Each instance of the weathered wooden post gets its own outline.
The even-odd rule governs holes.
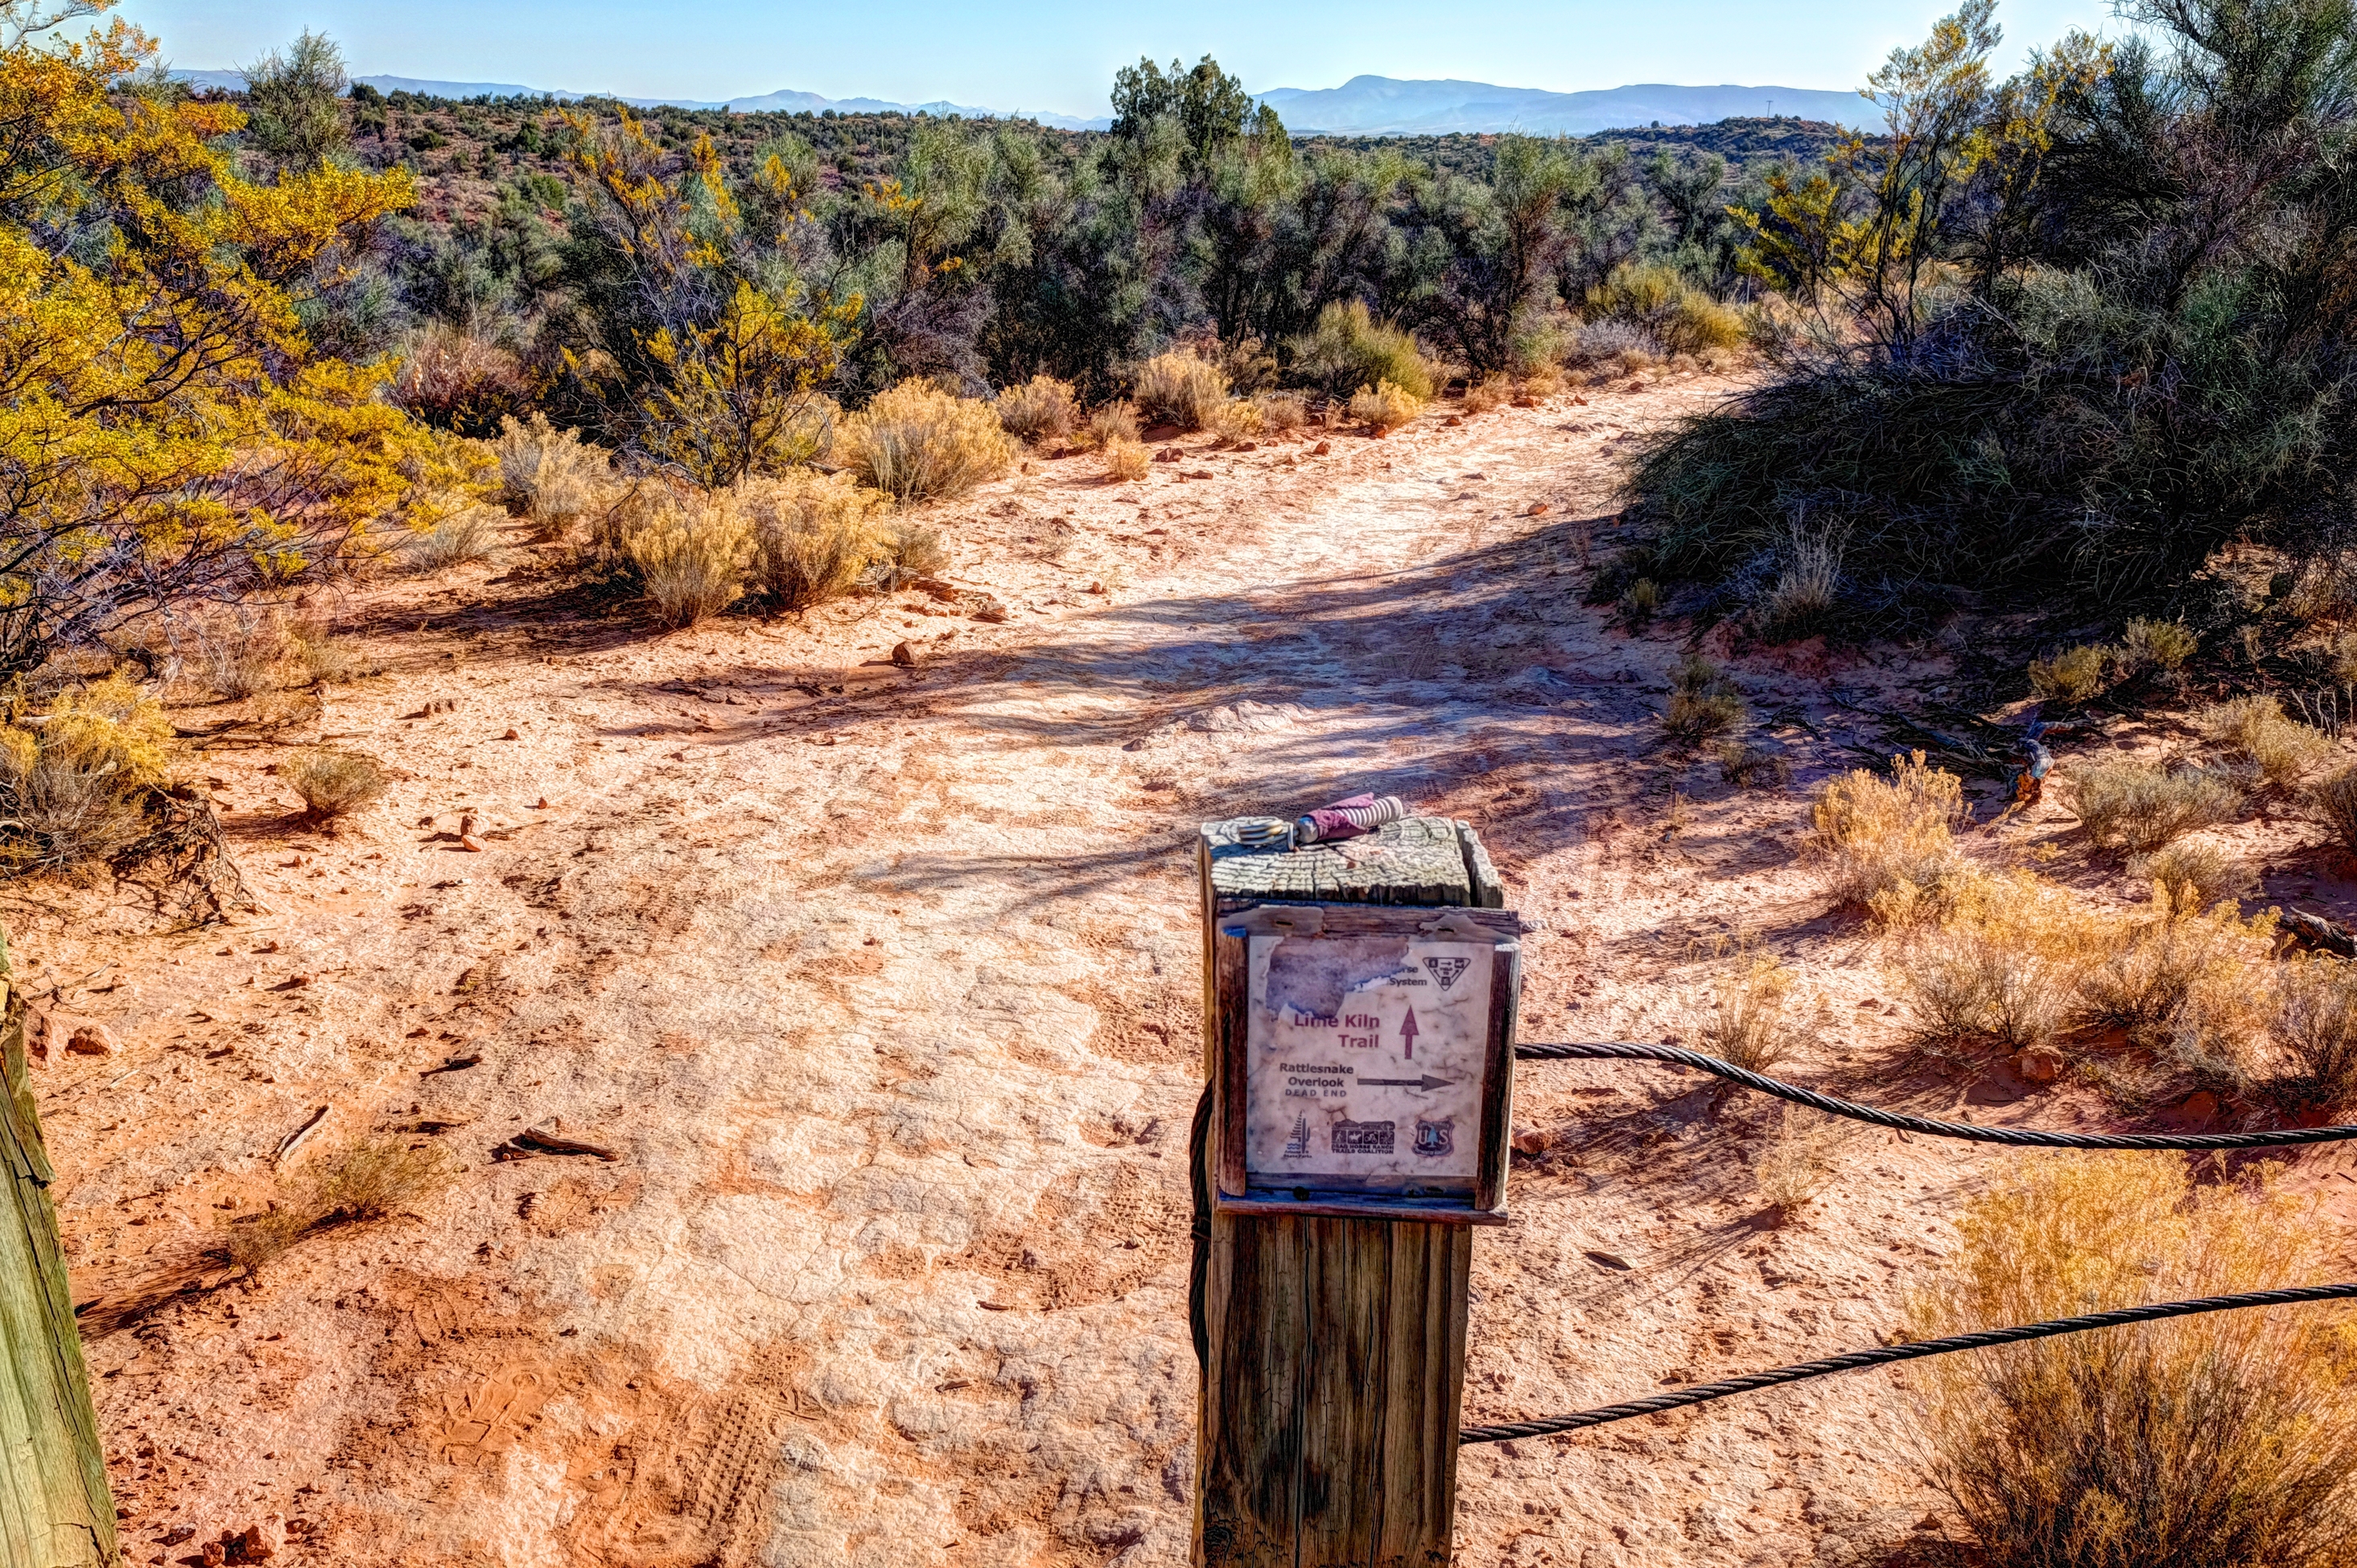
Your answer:
[[[1207,1101],[1195,1180],[1211,1212],[1199,1284],[1200,1390],[1194,1562],[1204,1568],[1424,1568],[1450,1562],[1472,1224],[1503,1222],[1519,927],[1470,826],[1448,819],[1411,816],[1362,837],[1295,850],[1281,821],[1245,818],[1204,825],[1198,847],[1204,915]]]
[[[45,1155],[27,1079],[26,1001],[10,987],[5,936],[0,936],[0,998],[5,998],[5,1026],[0,1026],[0,1568],[113,1568],[121,1563],[113,1509],[48,1187],[54,1175]]]

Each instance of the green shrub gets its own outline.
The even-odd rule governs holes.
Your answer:
[[[1357,389],[1388,383],[1420,402],[1428,402],[1436,391],[1431,371],[1410,332],[1375,321],[1363,302],[1354,300],[1325,306],[1313,330],[1289,342],[1294,378],[1340,397]]]
[[[1695,654],[1685,659],[1673,674],[1671,696],[1663,717],[1664,730],[1674,739],[1691,745],[1720,735],[1740,724],[1748,712],[1739,691],[1718,666]]]
[[[1587,295],[1584,312],[1589,320],[1618,320],[1640,328],[1666,354],[1699,354],[1707,350],[1733,349],[1744,341],[1747,334],[1744,317],[1737,308],[1720,303],[1668,263],[1623,263]]]
[[[1420,415],[1426,406],[1423,399],[1385,380],[1372,387],[1362,386],[1350,400],[1349,410],[1351,416],[1367,424],[1373,432],[1380,435],[1408,424]]]
[[[908,381],[877,395],[866,410],[845,417],[835,435],[835,460],[877,490],[903,502],[955,498],[1004,473],[1014,460],[1014,449],[991,403],[960,398],[928,382]]]
[[[2085,644],[2067,648],[2045,659],[2033,660],[2029,666],[2029,678],[2033,693],[2043,699],[2083,700],[2096,693],[2103,687],[2104,669],[2112,652],[2100,645]]]
[[[2151,668],[2172,673],[2179,671],[2198,648],[2198,639],[2193,632],[2179,621],[2159,621],[2140,618],[2128,621],[2116,655],[2125,671]]]

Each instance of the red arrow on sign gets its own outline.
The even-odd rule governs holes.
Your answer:
[[[1402,1026],[1402,1036],[1405,1058],[1412,1060],[1415,1041],[1419,1031],[1411,1007],[1407,1012]]]

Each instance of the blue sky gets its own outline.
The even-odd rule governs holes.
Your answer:
[[[1211,53],[1253,89],[1336,86],[1354,74],[1463,79],[1566,91],[1640,82],[1776,84],[1830,89],[1854,88],[1892,47],[1917,40],[1953,3],[1879,0],[1490,0],[1476,10],[1407,0],[1209,0],[1161,6],[1107,5],[1101,0],[1021,0],[990,6],[931,0],[874,0],[819,5],[791,0],[674,0],[660,6],[598,0],[125,0],[118,14],[160,38],[171,64],[186,68],[233,67],[309,26],[335,36],[357,72],[714,101],[786,89],[909,102],[941,99],[1002,109],[1102,114],[1113,70],[1145,54],[1165,60]],[[2070,27],[2117,30],[2103,0],[2014,0],[1999,6],[2010,68],[2027,48],[2050,41]]]

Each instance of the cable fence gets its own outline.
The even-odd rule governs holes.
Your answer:
[[[1557,1434],[1846,1371],[2076,1333],[2222,1311],[2357,1299],[2357,1282],[2244,1293],[2143,1305],[1869,1349],[1705,1383],[1580,1412],[1469,1427],[1459,1432],[1460,1446]],[[1904,1133],[2015,1147],[2089,1150],[2203,1151],[2304,1146],[2357,1140],[2357,1125],[2232,1133],[2169,1134],[2088,1134],[1983,1126],[1893,1112],[1817,1092],[1680,1047],[1625,1042],[1518,1044],[1514,1055],[1521,1060],[1639,1060],[1691,1069],[1820,1112]]]

